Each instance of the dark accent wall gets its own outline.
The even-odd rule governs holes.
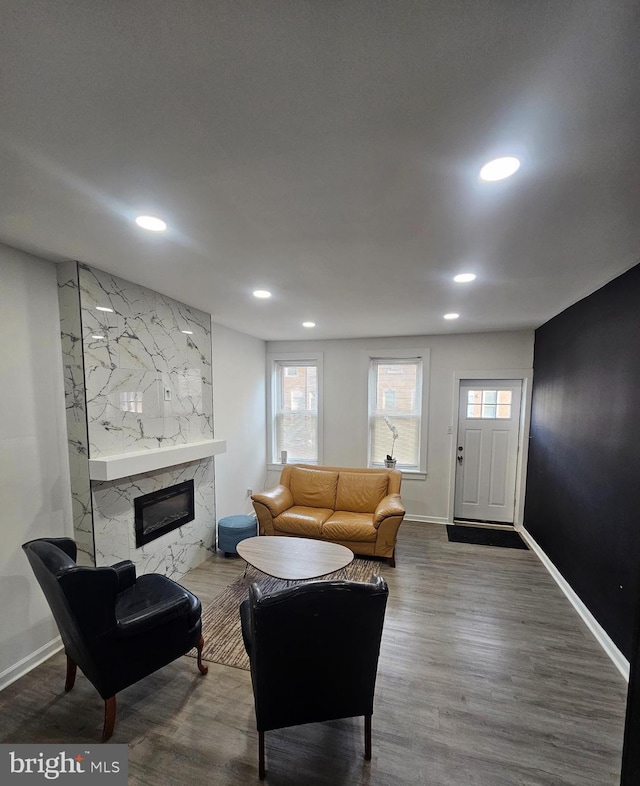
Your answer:
[[[531,432],[525,505],[525,526],[624,655],[631,659],[633,636],[640,599],[640,265],[638,265],[543,325],[535,333],[534,371]]]

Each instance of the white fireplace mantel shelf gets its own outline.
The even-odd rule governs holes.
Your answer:
[[[107,481],[140,474],[217,455],[226,451],[226,440],[212,439],[189,443],[105,456],[89,460],[89,476],[91,480],[100,481]]]

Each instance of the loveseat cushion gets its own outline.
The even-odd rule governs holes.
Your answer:
[[[371,514],[363,513],[357,513],[339,510],[333,513],[329,519],[322,524],[321,535],[323,540],[342,541],[376,542],[377,530],[373,524]]]
[[[318,508],[302,506],[294,506],[281,514],[273,520],[274,527],[278,532],[305,537],[320,538],[321,536],[323,523],[332,515],[333,510],[322,508]]]
[[[336,491],[338,483],[338,472],[297,467],[292,467],[289,486],[293,499],[293,505],[334,510],[336,499]]]
[[[347,472],[341,471],[338,480],[335,510],[342,511],[349,511],[357,513],[373,513],[379,503],[387,494],[388,482],[387,473],[365,472]]]

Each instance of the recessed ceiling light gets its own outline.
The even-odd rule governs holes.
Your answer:
[[[91,337],[94,339],[103,339],[106,338],[102,335],[92,335]]]
[[[96,310],[113,313],[113,309],[109,307],[97,306],[96,305]]]
[[[185,333],[183,334],[192,335],[193,333],[193,331],[189,330],[182,330],[181,332]]]
[[[474,281],[477,275],[470,273],[463,273],[461,274],[455,275],[453,280],[458,283],[464,283]]]
[[[147,230],[157,232],[166,230],[167,226],[163,220],[152,216],[138,216],[135,220],[137,225]]]
[[[486,181],[496,181],[507,178],[515,173],[520,168],[520,160],[514,157],[503,157],[491,161],[484,165],[480,172],[480,178]]]
[[[303,327],[308,328],[312,328],[316,326],[316,323],[311,321],[306,321],[302,323]]]
[[[445,319],[449,320],[453,320],[458,319],[460,315],[458,313],[452,312],[453,313],[448,313],[443,315]]]
[[[254,290],[253,293],[254,297],[263,299],[270,298],[272,293],[266,290]]]

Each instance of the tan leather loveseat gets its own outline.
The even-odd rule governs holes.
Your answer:
[[[268,491],[251,495],[259,523],[260,534],[313,538],[338,543],[361,555],[385,557],[395,567],[394,552],[398,530],[405,513],[400,496],[401,472],[397,470],[320,467],[299,464],[285,466],[282,471],[279,485]]]

